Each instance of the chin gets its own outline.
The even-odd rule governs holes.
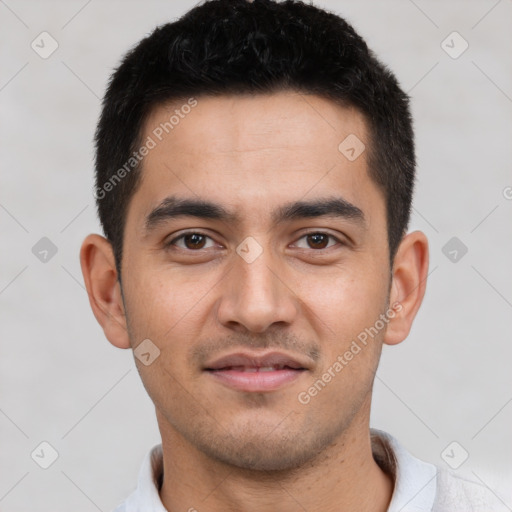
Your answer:
[[[297,443],[292,443],[288,446],[281,444],[277,446],[273,444],[270,447],[267,441],[261,441],[260,445],[252,442],[245,443],[237,449],[235,446],[228,449],[215,450],[209,449],[207,455],[223,463],[236,468],[254,471],[284,471],[299,468],[309,461],[317,455],[315,450],[307,450],[302,446],[300,452],[297,451]],[[291,448],[294,444],[295,448]]]
[[[233,430],[227,435],[216,434],[210,431],[207,438],[200,435],[194,439],[194,445],[210,458],[236,468],[254,471],[287,471],[299,468],[314,461],[329,445],[335,441],[336,433],[332,431],[322,432],[318,430],[310,429],[304,432],[299,430],[293,430],[293,425],[285,421],[278,428],[254,430],[256,425],[249,426],[235,432]]]

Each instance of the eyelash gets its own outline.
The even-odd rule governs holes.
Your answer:
[[[181,234],[165,244],[166,249],[176,245],[175,244],[177,241],[185,238],[186,236],[196,234],[208,238],[212,240],[210,236],[200,231],[190,231]],[[321,231],[314,231],[303,234],[298,240],[305,238],[312,235],[324,235],[331,239],[336,241],[336,243],[341,245],[345,245],[342,241],[333,235],[329,233]],[[196,250],[185,248],[180,247],[178,248],[190,252],[199,252],[206,249],[200,249]],[[322,249],[314,249],[310,248],[310,250],[317,252],[323,251],[332,247],[337,244],[335,244]]]

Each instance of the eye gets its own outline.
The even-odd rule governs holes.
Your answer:
[[[168,246],[176,246],[182,249],[187,250],[200,250],[215,246],[213,240],[208,236],[198,232],[189,232],[180,235],[172,240],[165,245]],[[208,246],[208,240],[211,243]]]
[[[309,233],[300,238],[299,241],[295,245],[301,248],[319,250],[328,248],[341,242],[337,238],[332,235],[326,233],[320,232],[315,232],[313,233]],[[306,241],[307,246],[301,246],[299,243],[301,239]],[[330,238],[334,242],[330,244],[329,243]]]

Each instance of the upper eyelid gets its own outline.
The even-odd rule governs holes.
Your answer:
[[[313,232],[304,233],[293,242],[294,245],[300,240],[305,237],[309,235],[316,234],[323,234],[334,240],[336,243],[328,247],[321,249],[313,249],[311,248],[307,249],[298,247],[298,250],[306,251],[309,250],[318,253],[322,251],[327,251],[334,248],[337,245],[343,246],[348,244],[341,238],[330,233],[322,231],[311,231]]]
[[[213,237],[199,230],[191,230],[182,233],[174,237],[168,241],[164,241],[164,245],[167,246],[172,245],[177,241],[188,235],[197,234],[198,234],[207,238],[209,238],[213,241],[215,241]]]

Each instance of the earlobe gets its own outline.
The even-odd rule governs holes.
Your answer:
[[[414,319],[421,304],[425,294],[429,260],[428,243],[426,236],[419,230],[406,235],[402,240],[394,260],[392,281],[390,293],[390,308],[394,308],[394,317],[390,319],[383,342],[390,345],[398,344],[406,338],[410,331]]]
[[[100,235],[93,234],[86,237],[81,247],[80,258],[82,271],[91,307],[98,322],[103,329],[106,337],[114,346],[121,348],[130,348],[130,344],[127,329],[126,319],[120,285],[118,278],[113,251],[110,242]]]

